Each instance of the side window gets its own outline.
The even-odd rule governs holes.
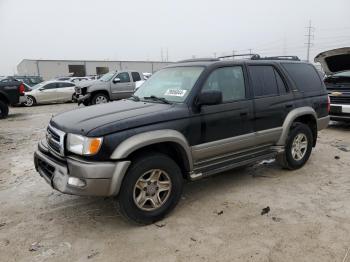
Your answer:
[[[141,78],[139,73],[137,72],[132,72],[131,75],[132,73],[132,77],[134,82],[141,81]]]
[[[127,72],[122,72],[124,73],[120,73],[115,77],[120,79],[120,83],[123,83],[130,82],[130,80],[129,73]]]
[[[278,88],[275,75],[275,71],[273,67],[271,66],[249,66],[249,70],[252,81],[252,85],[253,89],[254,97],[271,96],[278,95]]]
[[[322,87],[322,83],[320,77],[317,72],[315,68],[311,65],[310,64],[296,63],[282,63],[283,67],[285,68],[296,85],[299,91],[307,92],[310,91],[316,91],[321,89]]]
[[[285,94],[287,93],[287,89],[285,84],[282,79],[279,73],[275,70],[274,70],[277,83],[280,95],[281,94]]]
[[[58,85],[59,87],[58,88],[72,87],[75,86],[74,84],[70,83],[66,82],[68,83],[59,83]]]
[[[55,83],[50,83],[46,85],[43,87],[45,90],[51,89],[53,89],[57,88],[57,84]]]
[[[236,66],[232,67],[227,67],[219,68],[212,72],[206,81],[203,87],[202,91],[217,90],[222,92],[223,102],[233,101],[240,100],[245,98],[245,87],[243,71],[241,66]]]

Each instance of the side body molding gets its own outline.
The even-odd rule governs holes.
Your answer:
[[[172,142],[177,144],[182,147],[182,148],[186,154],[188,161],[189,166],[191,171],[193,168],[193,163],[192,159],[191,150],[186,138],[179,132],[175,130],[167,129],[159,130],[146,132],[135,135],[123,141],[114,151],[111,156],[111,159],[124,159],[130,155],[130,154],[136,150],[144,147],[150,145],[158,143],[167,142]]]
[[[282,133],[277,143],[277,145],[279,145],[284,146],[289,132],[291,126],[294,120],[300,116],[307,115],[312,115],[315,119],[316,122],[317,120],[317,116],[315,110],[311,107],[300,107],[290,111],[285,119],[282,127],[283,129]]]

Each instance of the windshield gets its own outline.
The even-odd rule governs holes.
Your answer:
[[[44,86],[45,82],[42,82],[38,84],[31,87],[32,90],[39,88],[43,86]]]
[[[347,71],[338,73],[332,75],[332,77],[350,77],[350,71]]]
[[[135,92],[135,96],[138,96],[140,99],[154,96],[160,98],[164,98],[171,102],[183,102],[186,98],[190,92],[202,71],[203,71],[204,67],[175,67],[171,68],[166,68],[161,70],[156,73],[140,86],[140,88]]]
[[[111,73],[104,74],[100,79],[101,81],[106,82],[110,81],[113,76],[114,76],[115,72],[109,72]]]

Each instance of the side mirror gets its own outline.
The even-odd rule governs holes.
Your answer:
[[[44,88],[40,88],[37,90],[42,91],[44,90]]]
[[[197,105],[201,106],[202,105],[214,105],[222,103],[222,91],[212,90],[211,91],[207,91],[200,93],[197,99]]]
[[[116,77],[116,78],[113,79],[113,83],[120,83],[121,81],[121,79]]]

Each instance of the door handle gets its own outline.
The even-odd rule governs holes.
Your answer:
[[[241,112],[240,115],[242,117],[244,117],[248,115],[248,113],[246,112]]]
[[[293,107],[293,104],[288,104],[284,106],[286,107],[284,108],[287,108],[288,109]]]

